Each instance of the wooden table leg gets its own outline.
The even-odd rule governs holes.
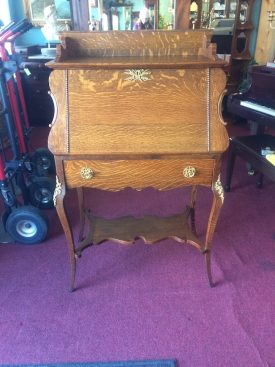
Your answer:
[[[70,291],[74,290],[76,263],[74,247],[74,243],[71,229],[68,221],[68,217],[64,205],[64,199],[66,192],[66,190],[64,182],[60,182],[58,176],[56,176],[56,186],[54,194],[54,204],[56,208],[58,215],[64,231],[67,242],[69,252],[70,262]]]
[[[203,252],[205,257],[207,273],[209,281],[210,286],[213,287],[214,285],[212,278],[211,265],[211,244],[213,236],[217,222],[220,210],[224,200],[224,191],[220,179],[220,175],[213,184],[212,188],[213,194],[213,198],[211,210],[208,222],[205,245]]]

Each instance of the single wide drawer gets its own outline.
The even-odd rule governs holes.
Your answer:
[[[64,161],[64,168],[67,188],[70,188],[83,186],[115,191],[128,187],[136,189],[141,189],[147,187],[153,187],[159,189],[167,189],[179,187],[186,185],[194,185],[198,184],[202,185],[211,186],[213,171],[215,160],[207,158],[205,159],[164,159],[128,160],[72,160]]]

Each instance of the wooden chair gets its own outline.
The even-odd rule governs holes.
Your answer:
[[[228,159],[227,165],[226,178],[225,191],[229,192],[231,189],[231,181],[233,173],[234,165],[236,156],[239,156],[251,165],[255,171],[259,172],[259,178],[257,182],[257,187],[262,187],[263,177],[265,176],[275,182],[275,166],[268,161],[265,156],[261,154],[262,149],[269,147],[270,149],[275,151],[275,136],[264,134],[260,135],[255,135],[236,137],[230,138],[229,154]]]

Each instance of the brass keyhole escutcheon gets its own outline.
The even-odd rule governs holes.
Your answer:
[[[84,168],[81,168],[80,174],[83,179],[88,180],[94,177],[94,171],[90,168],[86,167],[82,167]]]
[[[188,166],[184,168],[183,172],[183,176],[187,178],[192,178],[196,175],[196,171],[195,167],[189,166]]]

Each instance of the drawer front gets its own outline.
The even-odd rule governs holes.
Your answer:
[[[113,191],[120,190],[127,187],[130,187],[138,190],[147,187],[153,187],[157,189],[170,189],[188,185],[199,185],[211,186],[213,173],[214,163],[214,159],[183,159],[168,159],[164,160],[152,159],[146,160],[81,160],[77,161],[72,160],[64,162],[64,169],[67,187],[70,188],[83,186],[96,188]]]

